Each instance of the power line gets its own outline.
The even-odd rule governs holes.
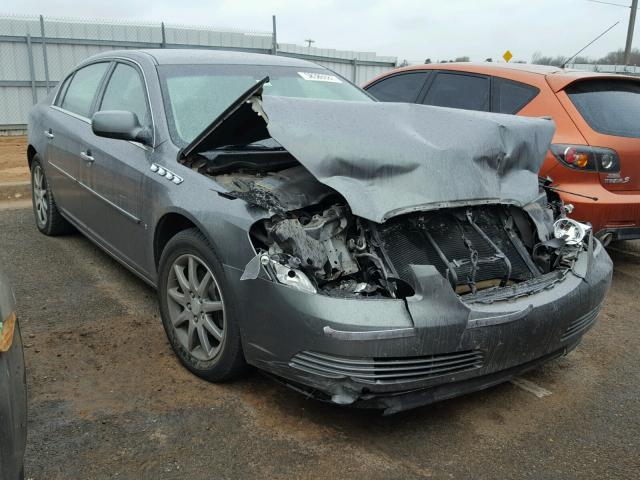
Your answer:
[[[610,2],[599,0],[586,0],[595,3],[597,3],[609,5],[622,7],[627,8],[631,8],[631,6],[617,3]]]

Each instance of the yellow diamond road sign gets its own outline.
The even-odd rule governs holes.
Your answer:
[[[512,53],[508,50],[503,54],[503,59],[508,63],[513,57]]]

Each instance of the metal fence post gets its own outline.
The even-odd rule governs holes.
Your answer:
[[[276,20],[276,16],[272,14],[272,53],[273,55],[277,55],[277,37]]]
[[[352,82],[355,84],[357,84],[357,59],[355,58],[353,58],[352,62],[353,68],[352,73]]]
[[[164,22],[161,22],[161,48],[166,48],[166,37],[165,26]]]
[[[43,59],[45,79],[46,92],[49,93],[50,87],[50,81],[48,64],[47,49],[45,37],[45,31],[44,20],[42,15],[39,16],[40,21],[41,41],[42,45]]]
[[[32,43],[30,34],[27,34],[26,37],[28,57],[30,76],[32,99],[34,106],[37,102],[37,96],[36,85],[34,64],[33,55]]]

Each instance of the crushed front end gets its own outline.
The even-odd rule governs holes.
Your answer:
[[[241,299],[243,348],[247,361],[308,395],[335,403],[384,409],[389,414],[497,384],[573,349],[595,320],[611,281],[612,265],[609,256],[587,226],[566,218],[570,209],[536,176],[554,131],[551,121],[402,104],[361,104],[278,98],[261,102],[257,86],[225,114],[226,129],[216,133],[216,122],[180,161],[214,180],[222,197],[245,202],[253,220],[248,235],[254,255],[244,266],[228,265],[226,272]],[[226,147],[221,132],[239,129],[254,121],[250,142]]]
[[[595,320],[611,280],[611,261],[601,244],[589,232],[577,242],[553,236],[553,226],[565,217],[555,217],[544,193],[537,203],[522,208],[500,205],[464,207],[409,214],[378,224],[351,215],[347,206],[336,203],[277,215],[258,223],[251,232],[258,260],[271,279],[240,283],[260,286],[246,289],[255,302],[268,304],[270,309],[261,320],[272,333],[260,332],[260,350],[253,350],[256,364],[308,394],[337,403],[382,408],[391,413],[497,384],[573,349]]]

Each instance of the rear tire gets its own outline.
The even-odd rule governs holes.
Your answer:
[[[158,291],[161,316],[166,335],[175,353],[182,364],[195,375],[212,382],[219,382],[233,379],[245,373],[247,366],[243,353],[233,290],[226,279],[222,264],[215,254],[213,248],[201,232],[196,229],[188,229],[178,233],[168,242],[162,253],[159,266]]]
[[[49,236],[57,236],[73,232],[74,228],[60,213],[58,209],[51,189],[46,177],[44,169],[38,155],[35,155],[31,164],[31,187],[33,210],[37,228],[42,233]]]

